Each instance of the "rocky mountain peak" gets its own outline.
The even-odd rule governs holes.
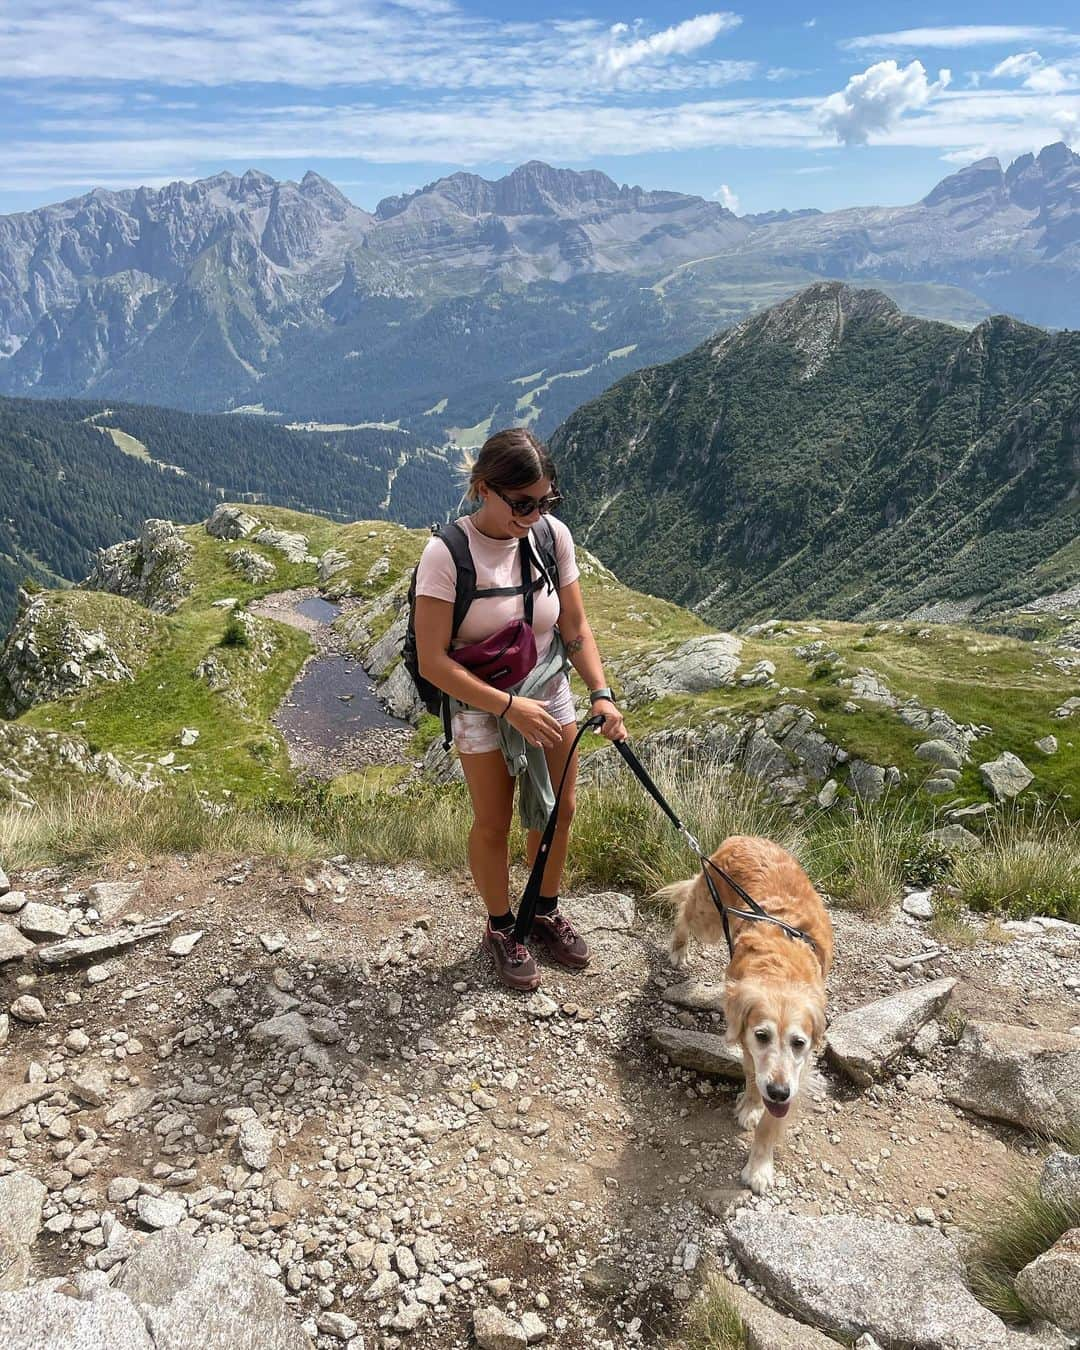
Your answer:
[[[921,203],[925,206],[932,207],[948,201],[967,199],[988,193],[1000,191],[1005,181],[1000,162],[996,157],[991,156],[979,160],[950,175],[937,184]]]

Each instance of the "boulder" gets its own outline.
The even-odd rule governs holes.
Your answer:
[[[932,829],[923,837],[954,853],[970,852],[982,846],[980,838],[961,825],[956,823]]]
[[[13,960],[21,959],[33,950],[34,944],[21,933],[12,923],[0,923],[0,965]]]
[[[668,655],[655,662],[644,671],[623,671],[621,676],[624,693],[628,703],[633,704],[672,693],[698,693],[733,684],[739,666],[743,640],[731,634],[715,633],[689,639]]]
[[[348,555],[336,549],[329,549],[319,558],[317,566],[317,573],[320,583],[325,584],[330,578],[349,567],[350,559]]]
[[[935,1017],[946,1004],[956,983],[955,978],[949,977],[891,995],[841,1015],[830,1024],[827,1034],[827,1053],[829,1060],[840,1068],[858,1085],[867,1086],[884,1074],[889,1064],[910,1044],[921,1027]]]
[[[46,941],[66,937],[72,926],[72,920],[68,912],[57,907],[45,905],[38,902],[28,902],[19,912],[15,922],[20,931],[26,936],[36,941]]]
[[[260,525],[258,519],[237,506],[222,504],[217,506],[211,516],[204,523],[206,531],[212,537],[229,540],[244,538]]]
[[[160,935],[175,918],[175,913],[159,919],[97,934],[90,937],[69,939],[37,948],[35,958],[38,963],[47,967],[54,967],[117,951],[141,941]]]
[[[1039,739],[1034,742],[1036,748],[1045,756],[1051,756],[1057,753],[1058,745],[1057,738],[1051,734]]]
[[[30,1250],[41,1228],[43,1206],[47,1193],[42,1183],[28,1173],[16,1172],[0,1178],[0,1293],[20,1289],[25,1285],[30,1271]]]
[[[1015,1279],[1015,1290],[1027,1308],[1038,1317],[1048,1320],[1069,1334],[1080,1335],[1080,1226],[1066,1232],[1051,1248],[1022,1269]]]
[[[258,1270],[250,1255],[238,1245],[210,1249],[188,1234],[175,1229],[151,1235],[124,1264],[114,1286],[141,1310],[157,1350],[271,1350],[310,1350],[310,1342],[285,1305],[280,1287]]]
[[[309,553],[308,539],[304,534],[271,528],[263,528],[252,536],[252,541],[281,552],[289,563],[316,562],[315,557]]]
[[[1080,1118],[1080,1038],[1068,1034],[1001,1023],[968,1023],[954,1055],[950,1075],[944,1089],[948,1100],[983,1117],[1006,1121],[1042,1135],[1066,1136]]]
[[[775,1299],[803,1319],[850,1341],[868,1331],[884,1346],[920,1350],[998,1350],[1009,1343],[1009,1334],[1003,1323],[977,1301],[964,1284],[962,1261],[952,1241],[933,1229],[847,1215],[812,1218],[778,1211],[743,1210],[726,1228],[738,1260]]]
[[[979,766],[983,783],[991,792],[997,801],[1009,800],[1024,791],[1033,780],[1034,775],[1018,757],[1007,750],[992,761],[985,762]]]
[[[365,658],[365,666],[372,678],[378,680],[383,678],[394,662],[401,655],[408,619],[408,608],[403,608],[383,635],[372,645]]]
[[[849,785],[857,796],[865,802],[875,802],[883,795],[885,787],[885,770],[883,766],[875,765],[859,759],[852,759],[849,765]]]
[[[851,680],[841,682],[849,685],[852,697],[870,703],[892,708],[897,706],[899,701],[889,688],[883,677],[871,669],[861,668]]]
[[[120,915],[142,886],[142,882],[105,881],[92,884],[86,894],[86,901],[98,914],[102,921],[109,922]]]
[[[405,721],[415,722],[426,709],[403,662],[399,660],[384,681],[378,686],[377,693],[382,703],[390,714]],[[442,743],[441,738],[437,743],[441,749]]]
[[[268,582],[276,576],[277,570],[274,563],[248,548],[240,547],[230,551],[228,558],[228,567],[249,583],[257,585]]]
[[[1050,1203],[1074,1206],[1080,1213],[1080,1156],[1059,1151],[1050,1155],[1044,1164],[1039,1183],[1039,1192],[1042,1198]]]
[[[955,748],[946,741],[938,739],[933,739],[924,742],[915,748],[915,756],[921,760],[927,761],[942,767],[957,770],[962,768],[962,758]]]
[[[7,1087],[0,1087],[0,1119],[21,1112],[25,1107],[51,1095],[57,1089],[54,1083],[33,1083],[13,1084]]]
[[[636,909],[634,899],[626,894],[614,892],[599,892],[571,898],[566,902],[573,915],[575,926],[583,933],[596,933],[601,931],[630,932],[636,920]]]
[[[159,613],[169,613],[177,609],[192,588],[194,582],[187,567],[195,551],[170,520],[150,519],[144,522],[139,537],[100,550],[94,568],[84,584],[87,589],[107,591],[134,600]]]
[[[724,1012],[725,983],[714,984],[691,979],[680,983],[671,985],[662,991],[661,997],[666,1002],[689,1009],[698,1010]]]
[[[755,1297],[735,1281],[725,1278],[717,1278],[705,1287],[702,1296],[705,1300],[718,1297],[735,1309],[742,1321],[745,1331],[745,1350],[836,1350],[837,1343],[817,1330],[782,1314]]]
[[[742,1056],[737,1048],[729,1046],[721,1036],[677,1027],[656,1027],[650,1034],[650,1042],[676,1065],[698,1072],[740,1082],[745,1079]]]
[[[74,1296],[40,1283],[15,1293],[0,1294],[0,1341],[7,1350],[104,1350],[156,1350],[137,1308],[125,1296],[105,1286],[95,1287],[88,1296]]]

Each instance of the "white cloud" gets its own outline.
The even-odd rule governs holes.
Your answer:
[[[818,19],[814,17],[803,23],[803,27],[809,29],[813,28],[817,25]]]
[[[1061,93],[1077,83],[1077,62],[1054,64],[1046,62],[1037,50],[1012,55],[1001,62],[990,71],[993,78],[1019,78],[1025,87],[1035,92],[1051,94]]]
[[[741,17],[729,12],[716,12],[698,16],[653,34],[627,42],[622,41],[630,30],[627,24],[616,24],[610,29],[611,45],[598,55],[598,63],[608,74],[617,75],[630,67],[667,57],[686,55],[712,43],[722,33],[730,30],[741,23]]]
[[[714,200],[719,201],[723,207],[732,212],[737,214],[740,208],[738,195],[724,182],[712,195]]]
[[[894,59],[874,64],[850,79],[845,89],[829,96],[820,104],[819,119],[822,129],[835,135],[839,142],[850,145],[867,143],[871,134],[888,131],[905,113],[925,107],[935,95],[943,91],[951,79],[951,71],[940,70],[937,83],[931,84],[921,63],[915,59],[902,69]]]
[[[1070,42],[1076,40],[1067,30],[1060,27],[992,25],[956,25],[918,28],[853,37],[842,41],[839,45],[846,50],[855,51],[878,50],[886,48],[901,48],[910,49],[918,47],[955,48],[1034,41],[1053,42]]]

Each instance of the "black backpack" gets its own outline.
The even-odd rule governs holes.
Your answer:
[[[451,635],[457,634],[474,599],[511,594],[523,594],[527,587],[534,589],[546,583],[559,591],[559,577],[553,530],[546,517],[541,516],[521,543],[523,585],[506,588],[477,588],[476,574],[464,528],[456,522],[432,525],[431,533],[442,541],[450,551],[456,570],[456,588]],[[415,629],[416,569],[414,568],[408,591],[408,619],[402,650],[403,663],[428,711],[443,718],[444,744],[448,750],[451,740],[449,698],[420,674]],[[530,577],[529,558],[538,561],[541,574],[534,583]]]

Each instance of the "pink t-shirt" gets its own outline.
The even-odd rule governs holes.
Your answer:
[[[519,539],[493,539],[478,530],[470,516],[462,516],[457,523],[465,529],[476,574],[478,588],[519,586],[521,582]],[[523,595],[477,598],[472,602],[451,646],[459,646],[484,639],[511,620],[524,615]],[[456,593],[456,571],[450,551],[440,539],[433,537],[426,543],[416,575],[416,593],[453,603]],[[534,594],[533,626],[539,661],[545,656],[560,614],[559,596],[541,585]],[[549,516],[558,564],[560,587],[579,579],[572,536],[567,526],[559,519]]]

